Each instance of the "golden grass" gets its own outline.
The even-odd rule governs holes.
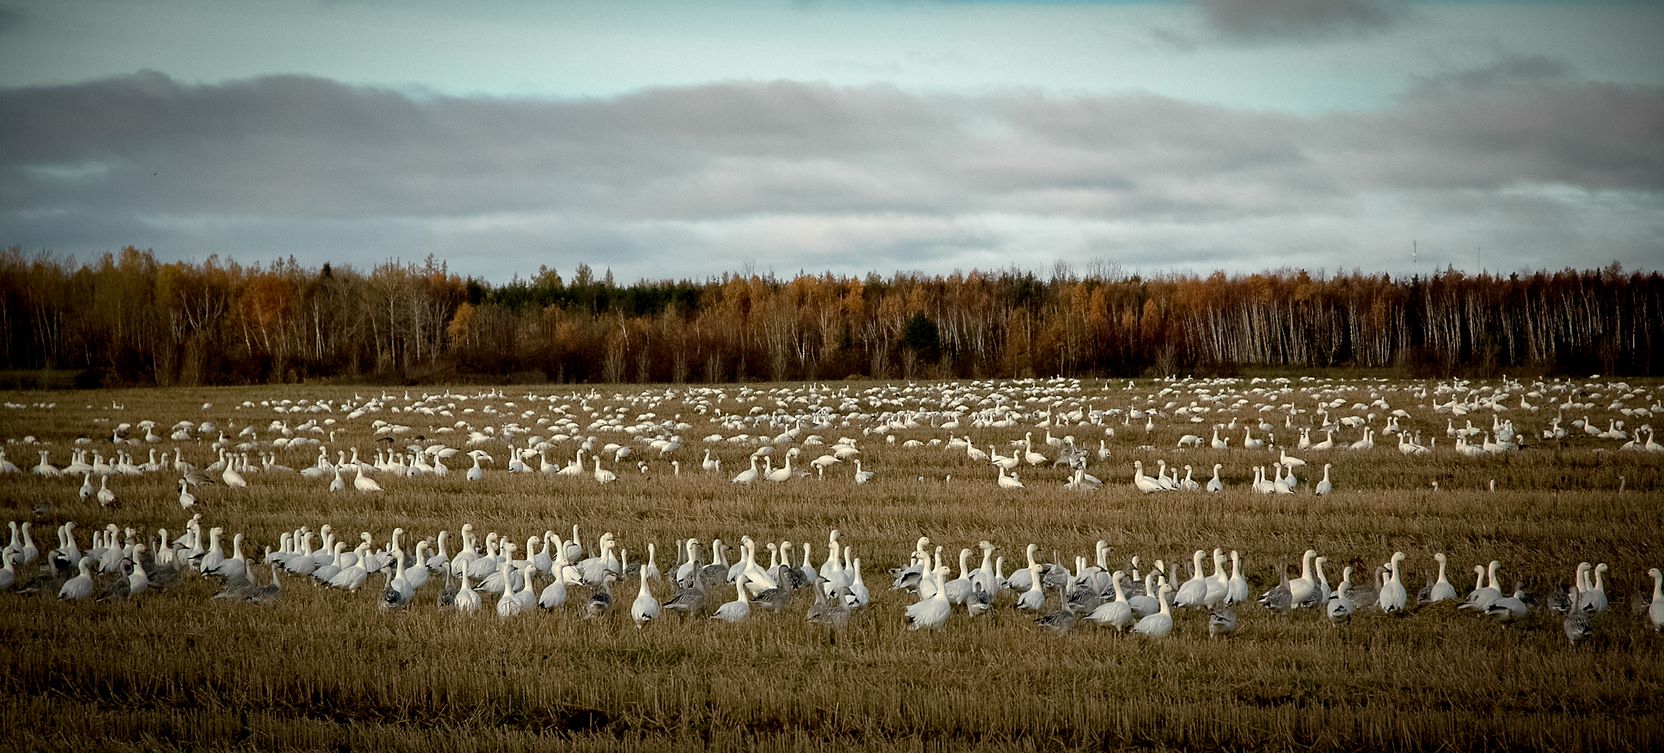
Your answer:
[[[500,463],[486,481],[381,478],[386,495],[332,495],[299,478],[256,477],[247,491],[199,490],[205,522],[249,535],[251,557],[285,530],[328,523],[350,539],[367,529],[382,543],[395,525],[425,537],[469,523],[515,540],[579,524],[586,539],[614,530],[634,561],[652,540],[667,571],[680,537],[808,541],[822,560],[827,529],[838,527],[861,558],[876,601],[835,635],[803,622],[804,594],[785,611],[730,625],[673,615],[639,632],[627,620],[634,580],[619,584],[617,615],[584,621],[573,608],[511,620],[438,611],[436,577],[408,610],[389,614],[375,607],[380,575],[354,595],[288,577],[282,600],[267,607],[211,600],[216,583],[198,577],[124,604],[61,603],[47,596],[0,595],[0,740],[18,750],[325,749],[447,750],[764,748],[797,750],[1074,749],[1274,750],[1658,749],[1664,643],[1628,605],[1649,567],[1663,565],[1659,459],[1607,450],[1616,442],[1583,439],[1494,459],[1406,459],[1388,445],[1367,453],[1329,452],[1339,493],[1331,497],[1258,497],[1243,491],[1251,463],[1274,460],[1275,452],[1168,450],[1182,429],[1119,427],[1112,461],[1093,465],[1111,486],[1091,495],[1062,491],[1063,471],[1024,471],[1025,491],[995,489],[991,471],[941,449],[903,450],[899,441],[947,436],[942,430],[902,431],[895,446],[841,427],[820,434],[857,437],[878,483],[854,486],[845,463],[826,481],[739,488],[727,483],[746,451],[723,444],[724,478],[698,477],[701,437],[718,429],[681,407],[687,421],[681,482],[656,458],[647,476],[619,466],[619,483],[507,475],[502,444],[489,447]],[[1173,637],[1152,643],[1084,625],[1056,637],[1008,607],[974,620],[957,610],[940,633],[908,633],[900,615],[911,597],[888,590],[887,568],[901,563],[921,533],[946,546],[945,558],[983,538],[999,543],[1010,561],[1031,541],[1070,560],[1106,538],[1118,567],[1131,555],[1187,563],[1190,550],[1218,546],[1242,550],[1256,594],[1274,583],[1273,567],[1315,547],[1335,562],[1371,566],[1405,550],[1412,594],[1431,572],[1433,551],[1447,552],[1458,589],[1470,589],[1469,565],[1498,558],[1506,585],[1518,579],[1542,597],[1584,559],[1610,563],[1612,604],[1591,644],[1568,647],[1556,616],[1540,609],[1511,629],[1444,606],[1395,620],[1367,610],[1339,629],[1312,613],[1278,616],[1244,605],[1238,635],[1210,642],[1204,613],[1179,613]],[[73,436],[108,437],[100,418],[163,421],[208,415],[264,428],[274,414],[233,404],[304,391],[279,388],[7,395],[14,402],[59,401],[59,408],[0,411],[0,436],[37,435],[63,464]],[[37,503],[50,503],[35,532],[44,550],[61,520],[177,530],[183,521],[168,474],[112,481],[122,504],[109,512],[75,498],[77,481],[0,477],[0,502],[8,519],[31,519]],[[1138,495],[1127,482],[1133,458],[1225,465],[1234,489],[1223,495]],[[341,446],[371,447],[368,421],[344,422]],[[1443,419],[1392,396],[1416,417],[1409,425],[1443,435]],[[1019,429],[969,431],[984,446],[1022,436]],[[1531,437],[1554,411],[1510,414]],[[1098,407],[1132,402],[1117,382]],[[282,453],[290,466],[307,464],[316,451]],[[11,460],[27,468],[37,459],[12,445]],[[1096,428],[1056,429],[1096,442]],[[304,389],[341,398],[353,389]]]

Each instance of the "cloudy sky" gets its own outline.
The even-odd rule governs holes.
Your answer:
[[[710,276],[724,271],[878,273],[1113,264],[1134,272],[1252,271],[1289,267],[1410,273],[1445,266],[1510,270],[1610,264],[1654,270],[1664,265],[1664,2],[1403,2],[1399,0],[942,1],[932,0],[490,1],[106,0],[0,3],[0,245],[86,257],[128,244],[187,260],[218,254],[253,263],[291,255],[308,265],[442,257],[455,270],[501,282],[546,264],[565,272],[582,261],[622,279]]]

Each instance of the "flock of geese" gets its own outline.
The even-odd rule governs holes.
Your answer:
[[[461,527],[452,552],[450,531],[416,541],[399,527],[379,546],[370,532],[340,537],[327,525],[284,532],[277,548],[251,559],[244,534],[231,535],[229,552],[222,527],[203,529],[200,512],[185,522],[176,537],[161,529],[149,535],[112,524],[93,532],[88,547],[81,548],[74,521],[57,527],[57,545],[42,553],[27,522],[12,522],[0,572],[0,592],[54,594],[63,601],[131,600],[197,576],[220,582],[215,598],[268,604],[281,598],[285,580],[348,592],[370,591],[383,609],[402,609],[422,600],[468,615],[491,607],[505,620],[540,611],[577,611],[587,618],[603,618],[622,608],[613,587],[620,580],[639,584],[627,612],[638,630],[665,618],[666,611],[732,623],[748,620],[757,608],[771,613],[803,608],[806,621],[837,628],[874,601],[859,558],[837,529],[830,532],[818,565],[810,542],[760,542],[742,535],[736,548],[720,539],[678,541],[675,562],[661,571],[654,543],[634,562],[610,531],[586,548],[575,525],[569,539],[552,530],[528,537],[523,548],[508,536]],[[889,589],[911,597],[902,614],[907,630],[942,629],[956,613],[970,620],[1002,608],[1032,614],[1040,627],[1062,634],[1083,622],[1159,640],[1173,634],[1177,612],[1206,611],[1209,637],[1227,636],[1238,630],[1237,607],[1253,603],[1273,614],[1310,610],[1341,626],[1365,608],[1396,617],[1445,603],[1508,624],[1520,623],[1535,608],[1521,584],[1504,591],[1498,561],[1473,566],[1474,586],[1463,597],[1448,576],[1446,555],[1433,554],[1437,574],[1413,597],[1406,586],[1403,551],[1365,573],[1349,563],[1332,584],[1326,558],[1314,550],[1304,552],[1297,577],[1276,567],[1279,583],[1254,599],[1238,551],[1195,549],[1187,577],[1158,558],[1147,569],[1136,555],[1116,568],[1108,542],[1098,540],[1091,555],[1040,561],[1038,544],[1026,545],[1023,562],[1009,571],[1001,548],[985,540],[958,550],[956,571],[944,557],[945,547],[920,536],[906,563],[888,571]],[[1545,607],[1559,614],[1566,637],[1574,645],[1593,637],[1599,616],[1609,611],[1607,564],[1577,564],[1570,587],[1550,592]],[[1654,631],[1664,631],[1664,573],[1653,567],[1651,595],[1638,594],[1634,606]]]
[[[1348,456],[1375,463],[1390,447],[1410,458],[1448,452],[1472,458],[1577,442],[1601,452],[1660,453],[1649,419],[1664,407],[1649,389],[1608,380],[1394,385],[1383,380],[1267,379],[1172,380],[1086,390],[1079,379],[857,386],[685,387],[606,395],[596,390],[511,396],[500,391],[241,402],[227,419],[125,422],[120,404],[88,434],[69,440],[67,464],[58,445],[28,435],[0,446],[0,488],[22,489],[15,480],[79,483],[79,498],[119,509],[126,478],[157,475],[174,478],[178,505],[193,512],[206,488],[215,504],[232,504],[249,486],[287,478],[330,492],[377,494],[406,480],[457,475],[476,483],[498,473],[573,477],[604,484],[653,471],[764,486],[810,479],[873,483],[879,474],[862,463],[869,452],[890,460],[928,452],[927,462],[1006,489],[1024,489],[1022,474],[1052,474],[1066,490],[1092,491],[1107,485],[1088,466],[1112,462],[1114,452],[1230,451],[1229,458],[1249,458],[1253,480],[1178,461],[1131,462],[1130,487],[1142,493],[1250,491],[1263,494],[1332,493],[1332,468]],[[629,617],[643,627],[670,611],[734,622],[806,600],[808,620],[837,626],[873,601],[859,559],[833,530],[817,566],[810,543],[686,539],[675,544],[675,563],[661,573],[654,543],[632,559],[611,533],[586,546],[575,526],[568,539],[550,530],[523,543],[464,527],[417,541],[398,528],[384,541],[298,526],[253,559],[248,537],[208,528],[195,513],[177,534],[106,525],[82,548],[73,522],[57,526],[58,545],[41,552],[29,522],[13,522],[0,576],[0,591],[54,593],[66,600],[137,598],[189,576],[218,578],[221,598],[270,603],[280,598],[285,580],[310,581],[321,587],[376,593],[386,608],[404,608],[429,590],[440,605],[469,613],[492,606],[504,618],[576,604],[590,617],[611,614],[616,582],[636,585]],[[1187,577],[1161,560],[1112,567],[1106,542],[1091,555],[1040,562],[1033,544],[1011,564],[989,541],[959,549],[956,572],[941,547],[921,538],[907,560],[889,571],[890,589],[913,595],[904,615],[909,629],[942,628],[957,611],[974,618],[1007,604],[1059,632],[1085,621],[1160,639],[1174,630],[1174,611],[1206,610],[1212,636],[1236,630],[1235,608],[1254,600],[1270,612],[1315,611],[1340,624],[1364,608],[1399,615],[1446,601],[1509,624],[1525,618],[1533,604],[1521,588],[1502,589],[1497,561],[1475,567],[1475,588],[1460,598],[1437,554],[1438,575],[1413,599],[1405,585],[1403,552],[1376,566],[1353,562],[1333,582],[1324,557],[1306,551],[1297,578],[1280,571],[1279,584],[1252,600],[1238,551],[1196,550]],[[1606,565],[1578,566],[1571,587],[1545,594],[1576,644],[1607,608]],[[1664,619],[1658,569],[1647,616],[1655,630]],[[1325,459],[1316,482],[1297,477],[1309,464],[1295,453]],[[3,403],[0,410],[51,413],[57,405]],[[39,458],[33,467],[18,467],[6,450]],[[741,453],[744,461],[725,470],[722,459]],[[374,446],[364,451],[351,443],[368,435]]]
[[[65,466],[53,464],[53,446],[30,435],[0,447],[0,479],[12,474],[79,480],[79,498],[116,507],[124,477],[172,473],[180,507],[194,507],[204,484],[235,493],[257,479],[290,477],[319,484],[331,492],[382,493],[384,480],[459,475],[468,482],[484,481],[503,453],[506,473],[593,479],[602,485],[668,465],[671,478],[684,479],[682,452],[695,421],[712,422],[718,430],[701,437],[703,457],[685,471],[746,486],[841,477],[862,485],[879,478],[862,460],[875,441],[893,458],[909,452],[934,452],[929,463],[959,465],[1005,489],[1025,489],[1021,473],[1062,470],[1062,488],[1089,492],[1107,485],[1088,465],[1111,461],[1113,440],[1129,451],[1159,452],[1158,438],[1178,453],[1207,448],[1256,459],[1242,476],[1227,478],[1218,462],[1199,479],[1191,464],[1158,459],[1152,476],[1141,459],[1131,462],[1130,486],[1139,492],[1222,492],[1234,486],[1261,494],[1332,493],[1335,462],[1323,462],[1316,482],[1297,477],[1309,464],[1294,453],[1316,453],[1331,461],[1389,446],[1410,457],[1441,451],[1429,428],[1417,429],[1406,404],[1443,417],[1452,452],[1469,457],[1518,452],[1534,442],[1592,441],[1599,450],[1663,453],[1648,422],[1626,430],[1625,420],[1645,421],[1664,407],[1651,392],[1622,383],[1504,382],[1499,386],[1454,382],[1403,387],[1309,379],[1169,380],[1151,394],[1127,385],[1127,407],[1097,408],[1076,379],[854,387],[684,388],[605,396],[598,392],[511,397],[500,392],[357,397],[350,400],[275,400],[242,402],[235,411],[271,411],[276,419],[178,421],[159,432],[157,420],[129,422],[100,417],[109,446],[87,434],[73,440]],[[1534,416],[1552,409],[1553,414],[1533,438],[1511,415]],[[1023,436],[1000,443],[973,441],[972,429],[987,433],[1019,429]],[[719,455],[745,451],[743,467],[730,478]],[[7,456],[8,448],[34,453],[39,462],[24,469]],[[1593,419],[1565,417],[1597,410],[1613,412],[1604,429]],[[345,444],[367,432],[376,446],[367,452]],[[211,455],[200,468],[184,454]],[[298,470],[282,461],[305,457]]]

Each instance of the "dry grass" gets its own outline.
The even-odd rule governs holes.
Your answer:
[[[506,621],[437,611],[432,583],[406,611],[383,613],[371,592],[341,593],[290,577],[282,601],[268,607],[210,600],[217,584],[197,577],[125,604],[60,603],[46,596],[0,595],[0,738],[13,750],[305,749],[476,750],[731,747],[825,750],[1044,749],[1658,749],[1664,728],[1657,715],[1664,686],[1664,642],[1628,606],[1648,567],[1662,565],[1659,456],[1607,451],[1617,443],[1583,438],[1490,460],[1406,459],[1388,445],[1368,453],[1330,452],[1339,493],[1329,498],[1252,496],[1242,489],[1252,463],[1276,458],[1265,452],[1166,449],[1183,430],[1118,427],[1114,459],[1093,468],[1112,485],[1091,495],[1061,491],[1062,471],[1025,471],[1026,491],[997,490],[990,471],[940,449],[905,450],[899,440],[946,437],[942,430],[905,430],[894,445],[859,439],[878,483],[858,488],[840,465],[829,480],[741,489],[713,477],[673,481],[661,460],[644,476],[622,467],[617,484],[493,473],[487,480],[382,478],[385,496],[334,495],[298,478],[257,477],[246,492],[200,491],[205,519],[267,546],[292,527],[328,523],[351,538],[364,529],[383,542],[395,525],[428,537],[466,522],[516,539],[580,524],[586,539],[613,530],[634,557],[655,541],[664,567],[679,537],[812,541],[819,562],[828,528],[839,527],[863,561],[876,601],[837,635],[803,623],[804,595],[789,610],[734,625],[673,617],[637,632],[624,613],[588,622],[571,609]],[[1198,546],[1241,549],[1257,592],[1273,583],[1272,567],[1314,547],[1336,562],[1378,563],[1397,549],[1409,554],[1411,592],[1428,576],[1433,551],[1447,552],[1458,588],[1472,587],[1464,568],[1493,558],[1537,595],[1567,580],[1579,560],[1611,563],[1613,605],[1590,644],[1568,647],[1556,616],[1540,609],[1513,629],[1444,607],[1396,620],[1367,611],[1341,629],[1308,612],[1285,617],[1242,606],[1240,632],[1228,640],[1207,640],[1205,613],[1180,613],[1173,637],[1154,643],[1084,626],[1055,637],[1007,606],[974,621],[957,610],[941,633],[907,633],[883,569],[900,563],[920,533],[956,550],[986,538],[1017,560],[1028,541],[1071,559],[1106,538],[1119,565],[1130,556],[1184,560]],[[57,401],[59,408],[0,410],[0,436],[37,435],[63,464],[74,436],[108,437],[106,420],[202,418],[204,413],[265,429],[270,409],[231,409],[245,398],[310,395],[351,398],[352,389],[265,389],[8,395],[14,402]],[[0,477],[5,518],[34,520],[44,550],[61,520],[178,529],[182,521],[168,473],[114,483],[122,505],[112,512],[75,499],[77,481]],[[1223,495],[1137,495],[1127,482],[1133,458],[1226,467],[1235,489]],[[713,427],[687,407],[658,407],[694,424],[679,455],[689,476]],[[1399,390],[1387,398],[1416,417],[1405,425],[1443,435],[1443,421]],[[1096,406],[1146,405],[1157,384],[1134,394],[1114,383]],[[371,447],[368,420],[344,422],[341,446]],[[969,431],[984,446],[1020,437],[1020,428]],[[1531,437],[1554,411],[1510,414]],[[746,450],[722,445],[725,467],[736,469]],[[303,466],[316,452],[290,452],[282,461]],[[1097,439],[1100,429],[1079,427],[1057,431]],[[27,468],[36,459],[13,448],[11,459]],[[617,591],[623,606],[635,595],[633,581]],[[821,431],[829,441],[857,427]],[[1604,428],[1607,410],[1588,414]],[[1629,492],[1612,494],[1622,474]]]

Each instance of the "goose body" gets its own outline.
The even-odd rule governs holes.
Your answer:
[[[1390,573],[1379,594],[1377,604],[1382,611],[1388,614],[1400,615],[1406,613],[1408,595],[1402,583],[1400,565],[1405,556],[1403,552],[1395,552],[1390,561],[1389,568]]]
[[[1171,588],[1165,584],[1160,587],[1157,597],[1159,604],[1159,611],[1141,618],[1132,628],[1133,632],[1154,639],[1166,638],[1173,630],[1173,620],[1169,602]]]
[[[649,573],[647,567],[643,566],[639,569],[640,575],[640,589],[633,603],[630,611],[632,620],[638,629],[650,622],[659,619],[662,612],[661,605],[652,594],[648,580]]]

